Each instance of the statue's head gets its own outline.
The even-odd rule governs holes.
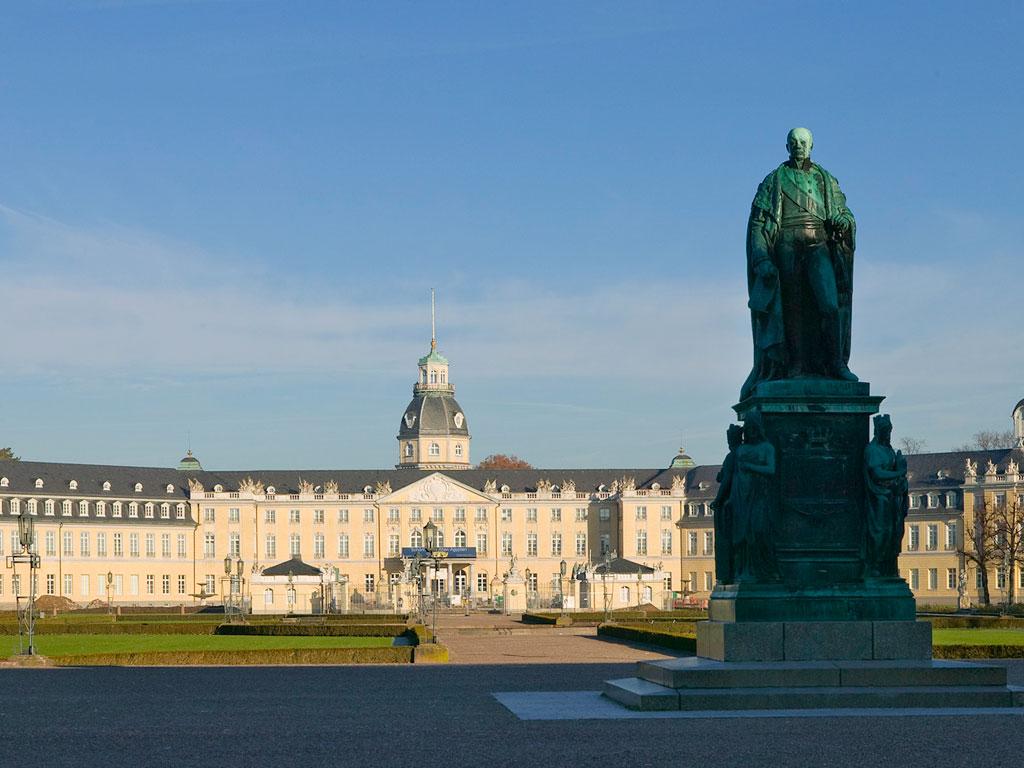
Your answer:
[[[736,424],[731,424],[727,430],[727,441],[729,449],[732,450],[742,443],[743,435],[743,426]]]
[[[882,443],[888,443],[891,438],[892,428],[891,417],[887,414],[881,414],[875,416],[873,420],[875,435]]]
[[[809,160],[813,144],[813,137],[809,129],[802,127],[797,127],[790,130],[787,136],[787,148],[791,160],[798,161]]]
[[[744,420],[743,433],[746,443],[752,443],[759,442],[764,436],[764,427],[761,412],[757,410],[749,411]]]

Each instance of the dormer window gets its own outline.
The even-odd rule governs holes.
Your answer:
[[[0,487],[6,488],[9,487],[9,479],[5,477],[1,477],[3,478],[0,478]]]
[[[146,502],[144,509],[144,514],[145,518],[153,519],[154,515],[154,504],[151,502]]]
[[[372,486],[368,485],[366,485],[363,490],[364,494],[371,494],[373,490]]]
[[[166,492],[169,493],[173,493],[174,491],[174,485],[172,484],[167,484],[166,488]]]
[[[86,500],[79,501],[79,517],[87,517],[89,510],[89,504]]]
[[[44,502],[44,515],[50,516],[54,516],[55,512],[55,504],[53,499],[49,499]]]
[[[651,490],[658,491],[661,487],[659,483],[653,483],[651,487]]]
[[[502,493],[510,493],[511,491],[510,486],[506,485],[502,485],[500,489]]]
[[[275,487],[271,485],[266,488],[266,494],[269,495],[273,495],[277,492],[276,491]]]
[[[78,490],[78,481],[76,480],[71,480],[69,483],[69,490],[73,491]]]
[[[70,500],[62,500],[62,516],[72,516],[72,504]]]
[[[160,519],[170,519],[170,504],[165,502],[161,504],[160,511]]]
[[[134,491],[138,493],[142,492],[143,490],[143,484],[140,482],[136,482],[134,486]]]
[[[38,489],[40,489],[44,487],[44,481],[40,478],[36,478],[34,482],[34,487]]]
[[[223,485],[219,484],[215,484],[213,490],[216,492],[223,492]]]
[[[102,485],[103,492],[104,491],[110,491],[111,489],[111,483],[108,481],[104,481]]]

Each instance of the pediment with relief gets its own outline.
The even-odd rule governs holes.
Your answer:
[[[403,502],[427,504],[438,503],[461,503],[465,504],[492,503],[493,500],[486,495],[442,473],[434,473],[400,489],[380,500],[383,503],[398,503]]]

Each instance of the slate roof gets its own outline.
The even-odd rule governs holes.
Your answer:
[[[636,575],[638,571],[646,574],[650,574],[656,572],[654,568],[631,561],[620,557],[610,561],[607,572],[612,575]],[[603,562],[595,567],[594,572],[599,575],[604,574],[606,569]]]
[[[295,576],[321,576],[321,570],[305,562],[298,556],[293,556],[291,559],[263,569],[262,576],[287,576],[290,572]]]
[[[465,413],[452,395],[444,392],[429,391],[416,394],[403,413],[400,423],[399,438],[414,437],[418,435],[449,435],[468,436],[469,432]],[[417,416],[411,428],[407,423],[405,417],[409,412]],[[463,413],[462,427],[456,425],[454,418],[457,413]]]
[[[82,496],[106,496],[113,501],[148,500],[186,500],[188,496],[187,476],[173,468],[163,468],[28,461],[0,461],[0,476],[9,479],[9,487],[4,492],[39,498],[74,498]],[[78,481],[78,491],[69,490],[70,480]],[[43,487],[37,490],[35,483],[36,478],[43,479]],[[111,483],[111,491],[103,491],[104,480]],[[142,483],[142,492],[135,492],[134,487],[137,482]],[[171,494],[166,491],[167,485],[174,486]]]

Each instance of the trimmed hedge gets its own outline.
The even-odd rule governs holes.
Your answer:
[[[382,648],[269,649],[242,651],[228,650],[161,652],[119,653],[50,657],[55,664],[62,666],[171,666],[194,665],[223,666],[230,665],[271,665],[292,664],[307,665],[376,663],[383,664],[412,663],[414,649],[408,645]]]
[[[685,621],[696,621],[708,619],[706,611],[692,610],[677,610],[675,611],[652,611],[648,612],[634,611],[614,611],[607,614],[608,619],[615,622],[648,621],[660,622]],[[568,618],[573,625],[600,624],[606,621],[606,614],[601,611],[576,611],[563,614],[556,612],[525,612],[521,618],[522,623],[535,624],[555,625],[559,618],[563,616]]]
[[[956,644],[952,645],[933,645],[933,658],[942,659],[989,659],[1012,658],[1024,658],[1024,645],[983,645]]]
[[[406,634],[407,628],[405,624],[281,624],[222,624],[216,627],[214,634],[221,635],[289,636],[344,636],[367,637],[398,637]]]
[[[412,650],[412,662],[417,664],[426,663],[445,663],[449,662],[449,649],[444,644],[437,644],[429,643],[415,646]]]
[[[432,643],[433,635],[431,631],[424,624],[415,624],[408,628],[405,634],[414,645],[420,645]]]
[[[696,637],[690,634],[674,633],[652,628],[648,624],[642,627],[612,624],[600,624],[597,631],[598,636],[609,637],[654,645],[683,651],[696,652]]]
[[[74,634],[107,635],[144,634],[148,635],[181,634],[214,635],[218,624],[209,622],[130,622],[126,623],[106,622],[83,622],[79,623],[38,621],[35,626],[35,632],[39,634]],[[1,624],[0,635],[18,635],[18,626],[15,624]]]
[[[1024,618],[975,615],[964,615],[962,616],[938,616],[920,617],[932,623],[933,628],[954,629],[981,628],[996,629],[1024,629]]]

